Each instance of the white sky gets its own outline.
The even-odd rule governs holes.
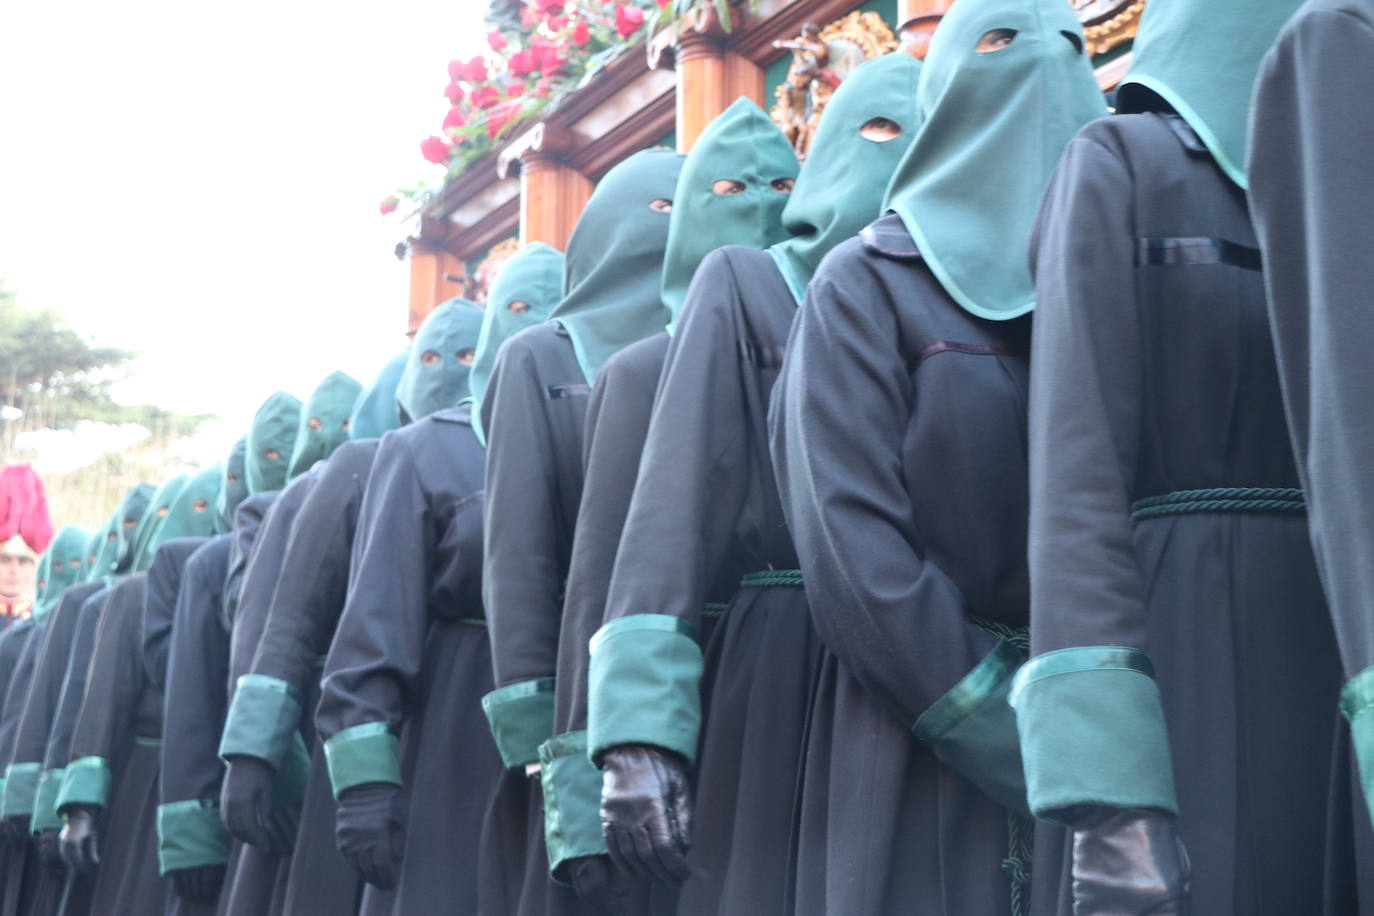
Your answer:
[[[419,156],[418,142],[438,129],[445,109],[446,62],[483,49],[485,0],[238,0],[213,4],[191,0],[39,0],[3,4],[0,24],[0,274],[28,307],[59,306],[95,342],[142,350],[134,379],[119,391],[120,399],[223,416],[201,439],[214,455],[224,454],[270,391],[283,387],[304,400],[317,382],[337,367],[367,385],[386,359],[405,345],[407,266],[391,254],[401,234],[396,216],[381,218],[376,205],[397,186],[442,177]]]

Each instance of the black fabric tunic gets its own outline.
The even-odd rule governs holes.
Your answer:
[[[567,332],[555,321],[518,332],[502,346],[486,392],[481,418],[488,442],[484,544],[483,597],[490,625],[495,683],[498,688],[555,678],[564,587],[570,564],[574,528],[582,487],[582,450],[587,398],[589,391]],[[536,762],[532,756],[506,772],[485,822],[480,875],[483,916],[568,912],[580,906],[571,891],[549,881],[540,784],[523,773],[523,764]]]
[[[797,569],[797,560],[783,520],[768,450],[767,410],[796,306],[769,255],[755,249],[728,246],[707,256],[698,269],[667,355],[610,586],[604,619],[609,622],[638,613],[670,614],[701,630],[704,608],[721,591],[734,594],[707,650],[701,691],[704,720],[698,743],[693,845],[689,857],[694,874],[680,890],[679,913],[790,914],[796,805],[808,708],[821,656],[801,587],[756,585],[730,590],[748,572]]]
[[[325,741],[345,729],[369,723],[387,723],[399,737],[399,765],[407,802],[406,847],[394,893],[366,888],[360,913],[417,916],[437,912],[478,913],[478,852],[483,816],[502,769],[482,711],[481,699],[492,687],[490,648],[481,606],[484,452],[472,430],[468,406],[441,411],[382,438],[360,510],[346,602],[328,659],[318,714],[319,734]]]
[[[17,761],[14,756],[20,720],[28,698],[31,683],[47,621],[38,622],[31,617],[12,624],[5,633],[14,632],[13,641],[18,652],[11,676],[5,690],[3,706],[0,710],[0,767],[6,767]],[[4,899],[0,911],[7,916],[19,916],[49,905],[50,882],[46,881],[39,866],[36,846],[31,837],[27,837],[22,847],[10,847],[7,859],[7,875],[4,882]]]
[[[319,470],[318,481],[303,501],[286,545],[281,567],[291,573],[280,575],[250,673],[276,678],[296,688],[309,702],[300,726],[311,750],[311,767],[296,846],[292,856],[283,906],[286,913],[315,911],[344,914],[356,908],[363,885],[338,852],[334,838],[336,806],[331,793],[322,744],[314,739],[313,700],[318,694],[323,656],[328,653],[347,593],[350,557],[362,499],[379,439],[344,442]]]
[[[1227,180],[1183,121],[1171,116],[1143,114],[1094,121],[1070,143],[1047,194],[1032,244],[1038,300],[1032,386],[1032,510],[1030,531],[1034,654],[1076,646],[1123,646],[1145,650],[1153,661],[1172,758],[1181,836],[1193,861],[1193,912],[1255,916],[1317,911],[1322,895],[1326,793],[1340,675],[1333,637],[1309,547],[1306,516],[1295,512],[1205,511],[1131,518],[1141,499],[1203,488],[1298,487],[1272,352],[1255,241],[1242,192]],[[1071,911],[1067,875],[1060,890],[1061,912]]]

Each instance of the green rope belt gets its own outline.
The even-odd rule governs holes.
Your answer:
[[[1131,520],[1135,522],[1166,516],[1197,513],[1280,512],[1305,513],[1306,506],[1302,491],[1294,488],[1250,487],[1220,487],[1214,488],[1177,491],[1149,497],[1134,502],[1131,506]]]
[[[740,583],[741,588],[755,587],[759,588],[778,587],[803,587],[802,572],[798,569],[770,569],[747,573],[743,576]]]
[[[709,602],[704,604],[702,612],[703,616],[713,618],[723,616],[728,609],[728,604]]]
[[[975,617],[970,615],[966,619],[974,626],[995,636],[1006,640],[1022,652],[1029,654],[1029,632],[1028,627],[1011,625],[1004,622]]]

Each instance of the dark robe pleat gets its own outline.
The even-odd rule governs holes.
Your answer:
[[[26,705],[47,621],[40,622],[29,618],[13,624],[6,632],[13,632],[19,653],[4,694],[3,706],[0,710],[0,770],[17,761],[14,756],[16,741],[23,711]],[[20,916],[27,914],[39,904],[45,878],[38,864],[37,847],[32,837],[27,837],[21,846],[9,845],[3,904],[0,910],[6,916]]]

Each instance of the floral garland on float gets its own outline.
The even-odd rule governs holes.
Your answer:
[[[427,162],[446,167],[443,181],[434,187],[421,181],[382,200],[379,211],[385,216],[402,207],[418,209],[447,183],[457,178],[472,163],[493,150],[519,126],[587,84],[596,74],[651,30],[658,28],[671,17],[670,0],[494,0],[488,12],[488,52],[448,63],[448,83],[442,94],[449,104],[438,131],[420,142],[420,153]]]

